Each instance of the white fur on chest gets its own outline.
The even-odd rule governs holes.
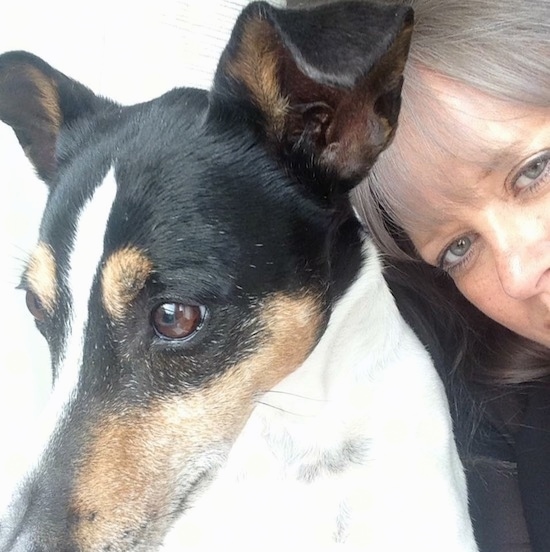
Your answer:
[[[365,264],[358,279],[336,305],[324,336],[303,366],[262,397],[230,453],[228,460],[208,489],[178,521],[164,543],[164,552],[178,551],[183,544],[212,546],[245,545],[313,546],[340,542],[362,546],[371,551],[471,552],[476,550],[468,514],[464,476],[453,441],[451,422],[443,387],[424,349],[401,318],[384,281],[375,249],[366,243]]]

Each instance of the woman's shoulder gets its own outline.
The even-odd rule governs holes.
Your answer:
[[[550,439],[550,385],[543,381],[508,388],[504,387],[485,395],[482,418],[472,440],[468,456],[465,461],[469,487],[471,513],[481,552],[527,551],[546,552],[550,549]]]
[[[515,437],[515,444],[517,461],[518,481],[526,519],[533,547],[536,552],[550,550],[550,400],[550,384],[547,380],[529,385],[527,392],[527,403],[521,425]]]
[[[470,501],[470,511],[476,536],[481,552],[531,552],[530,540],[523,508],[518,476],[515,436],[525,406],[525,397],[523,393],[500,390],[498,392],[484,393],[482,414],[467,450],[464,454],[464,463],[467,476]]]

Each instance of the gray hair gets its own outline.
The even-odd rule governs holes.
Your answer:
[[[400,0],[415,9],[415,27],[405,79],[401,117],[406,134],[402,138],[419,145],[415,148],[420,152],[435,145],[430,136],[434,136],[438,127],[437,114],[429,89],[422,79],[423,70],[432,71],[506,102],[550,108],[550,0]],[[395,233],[404,228],[403,217],[408,208],[407,189],[411,183],[407,181],[407,168],[401,158],[399,148],[392,145],[380,157],[370,175],[354,193],[353,200],[359,214],[372,233],[379,246],[386,255],[397,258],[410,257],[397,242]],[[392,4],[396,0],[381,0]]]

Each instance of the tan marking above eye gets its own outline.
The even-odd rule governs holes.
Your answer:
[[[36,295],[45,309],[49,314],[53,314],[57,298],[57,274],[56,263],[53,252],[50,246],[42,242],[40,242],[32,253],[27,265],[25,273],[25,278],[30,288]]]
[[[102,296],[104,307],[111,318],[121,320],[127,311],[129,304],[133,301],[144,286],[153,269],[152,261],[141,251],[133,247],[127,247],[114,252],[107,260],[102,270]]]

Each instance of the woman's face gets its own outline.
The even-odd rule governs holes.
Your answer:
[[[463,294],[485,314],[517,333],[550,347],[550,109],[519,106],[496,101],[471,89],[431,76],[437,106],[435,110],[437,121],[434,148],[427,146],[427,152],[419,151],[411,141],[401,144],[410,181],[415,182],[416,223],[407,228],[413,242],[424,260],[447,271]],[[396,141],[405,140],[406,132],[396,137]],[[442,130],[437,139],[437,127]]]

